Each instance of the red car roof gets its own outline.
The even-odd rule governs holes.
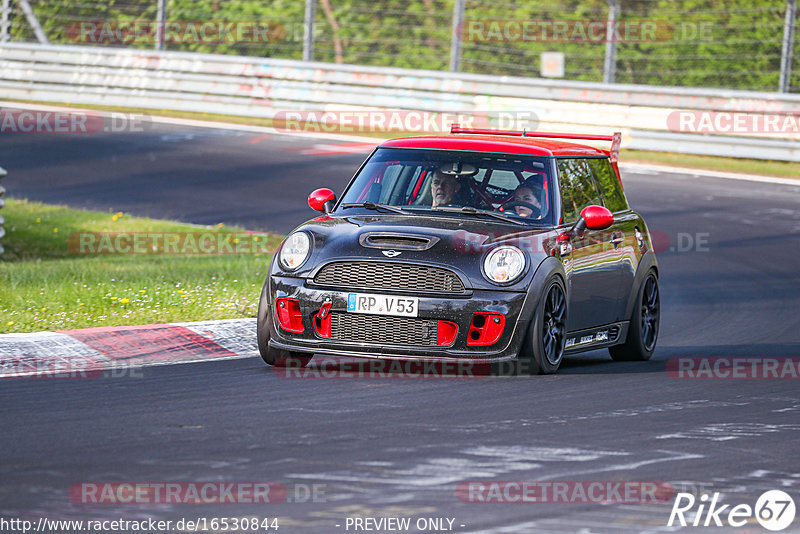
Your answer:
[[[390,140],[382,143],[380,147],[457,150],[547,156],[565,156],[569,155],[590,156],[609,156],[609,151],[598,149],[590,146],[555,140],[548,140],[530,137],[513,137],[497,135],[456,135],[429,136],[409,137]]]

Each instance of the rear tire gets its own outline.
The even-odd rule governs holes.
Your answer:
[[[271,316],[269,312],[269,304],[266,297],[266,285],[260,297],[257,320],[257,341],[259,352],[264,362],[268,365],[278,367],[304,367],[309,363],[313,356],[305,353],[292,351],[281,350],[269,347],[270,334],[272,326]]]
[[[614,360],[621,361],[645,361],[650,359],[655,349],[660,325],[660,294],[657,275],[652,269],[646,276],[639,289],[635,306],[631,316],[628,334],[625,343],[609,348],[609,353]]]
[[[564,284],[559,276],[553,276],[545,284],[542,295],[530,324],[523,347],[520,353],[520,359],[523,365],[528,367],[528,374],[551,374],[557,371],[563,359],[566,336],[567,312],[567,302]]]

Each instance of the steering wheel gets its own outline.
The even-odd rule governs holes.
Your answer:
[[[514,200],[507,202],[502,205],[503,210],[516,207],[525,207],[531,210],[533,215],[538,213],[537,217],[530,216],[530,218],[536,219],[540,219],[542,215],[541,212],[541,208],[534,205],[530,203],[523,201]]]

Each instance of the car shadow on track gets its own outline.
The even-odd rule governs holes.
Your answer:
[[[630,374],[653,373],[664,373],[666,362],[662,359],[658,358],[658,354],[650,361],[621,362],[612,360],[607,350],[602,349],[579,354],[565,356],[558,373],[563,374]]]
[[[717,359],[727,359],[731,362],[721,362],[726,365],[732,365],[733,359],[744,360],[740,365],[750,365],[750,360],[800,358],[800,344],[796,343],[786,344],[751,344],[684,346],[659,346],[656,351],[652,360],[643,362],[614,362],[605,350],[599,350],[577,355],[565,357],[559,370],[562,374],[628,374],[653,373],[676,374],[681,367],[696,368],[700,360],[707,359],[712,366]],[[689,367],[688,360],[695,362]]]
[[[492,365],[474,362],[446,362],[426,360],[379,360],[322,356],[318,355],[313,358],[307,367],[269,368],[273,374],[281,378],[450,378],[529,376],[528,368],[523,362],[511,361]],[[659,346],[653,358],[648,361],[621,362],[612,360],[607,351],[603,349],[565,357],[558,372],[559,375],[582,375],[587,374],[610,375],[645,374],[667,374],[678,369],[678,361],[682,359],[733,357],[739,358],[796,357],[800,354],[800,345],[760,344],[762,345],[698,346],[681,347],[669,346]]]
[[[271,372],[279,378],[395,378],[454,378],[531,376],[528,367],[524,362],[511,361],[494,364],[467,361],[459,362],[450,361],[446,362],[427,360],[380,360],[334,357],[317,355],[305,367],[291,366],[284,368],[270,368]],[[665,360],[646,362],[614,362],[605,350],[592,352],[564,358],[558,374],[621,374],[644,373],[663,373],[665,369]]]

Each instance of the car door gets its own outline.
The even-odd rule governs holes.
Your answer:
[[[573,332],[588,329],[619,321],[618,301],[621,281],[620,256],[612,242],[617,238],[612,230],[587,230],[574,234],[562,249],[561,257],[567,278],[569,298],[568,331]],[[562,227],[566,231],[577,221],[583,208],[591,204],[603,205],[594,177],[594,173],[586,157],[570,157],[557,159]]]
[[[618,320],[626,320],[630,318],[625,316],[629,293],[632,289],[636,271],[642,253],[641,246],[641,232],[637,237],[642,221],[638,214],[632,211],[627,202],[621,183],[608,158],[594,158],[588,160],[605,207],[609,209],[614,215],[614,224],[606,231],[611,233],[610,240],[617,258],[620,275],[619,290],[617,298],[618,314]]]

